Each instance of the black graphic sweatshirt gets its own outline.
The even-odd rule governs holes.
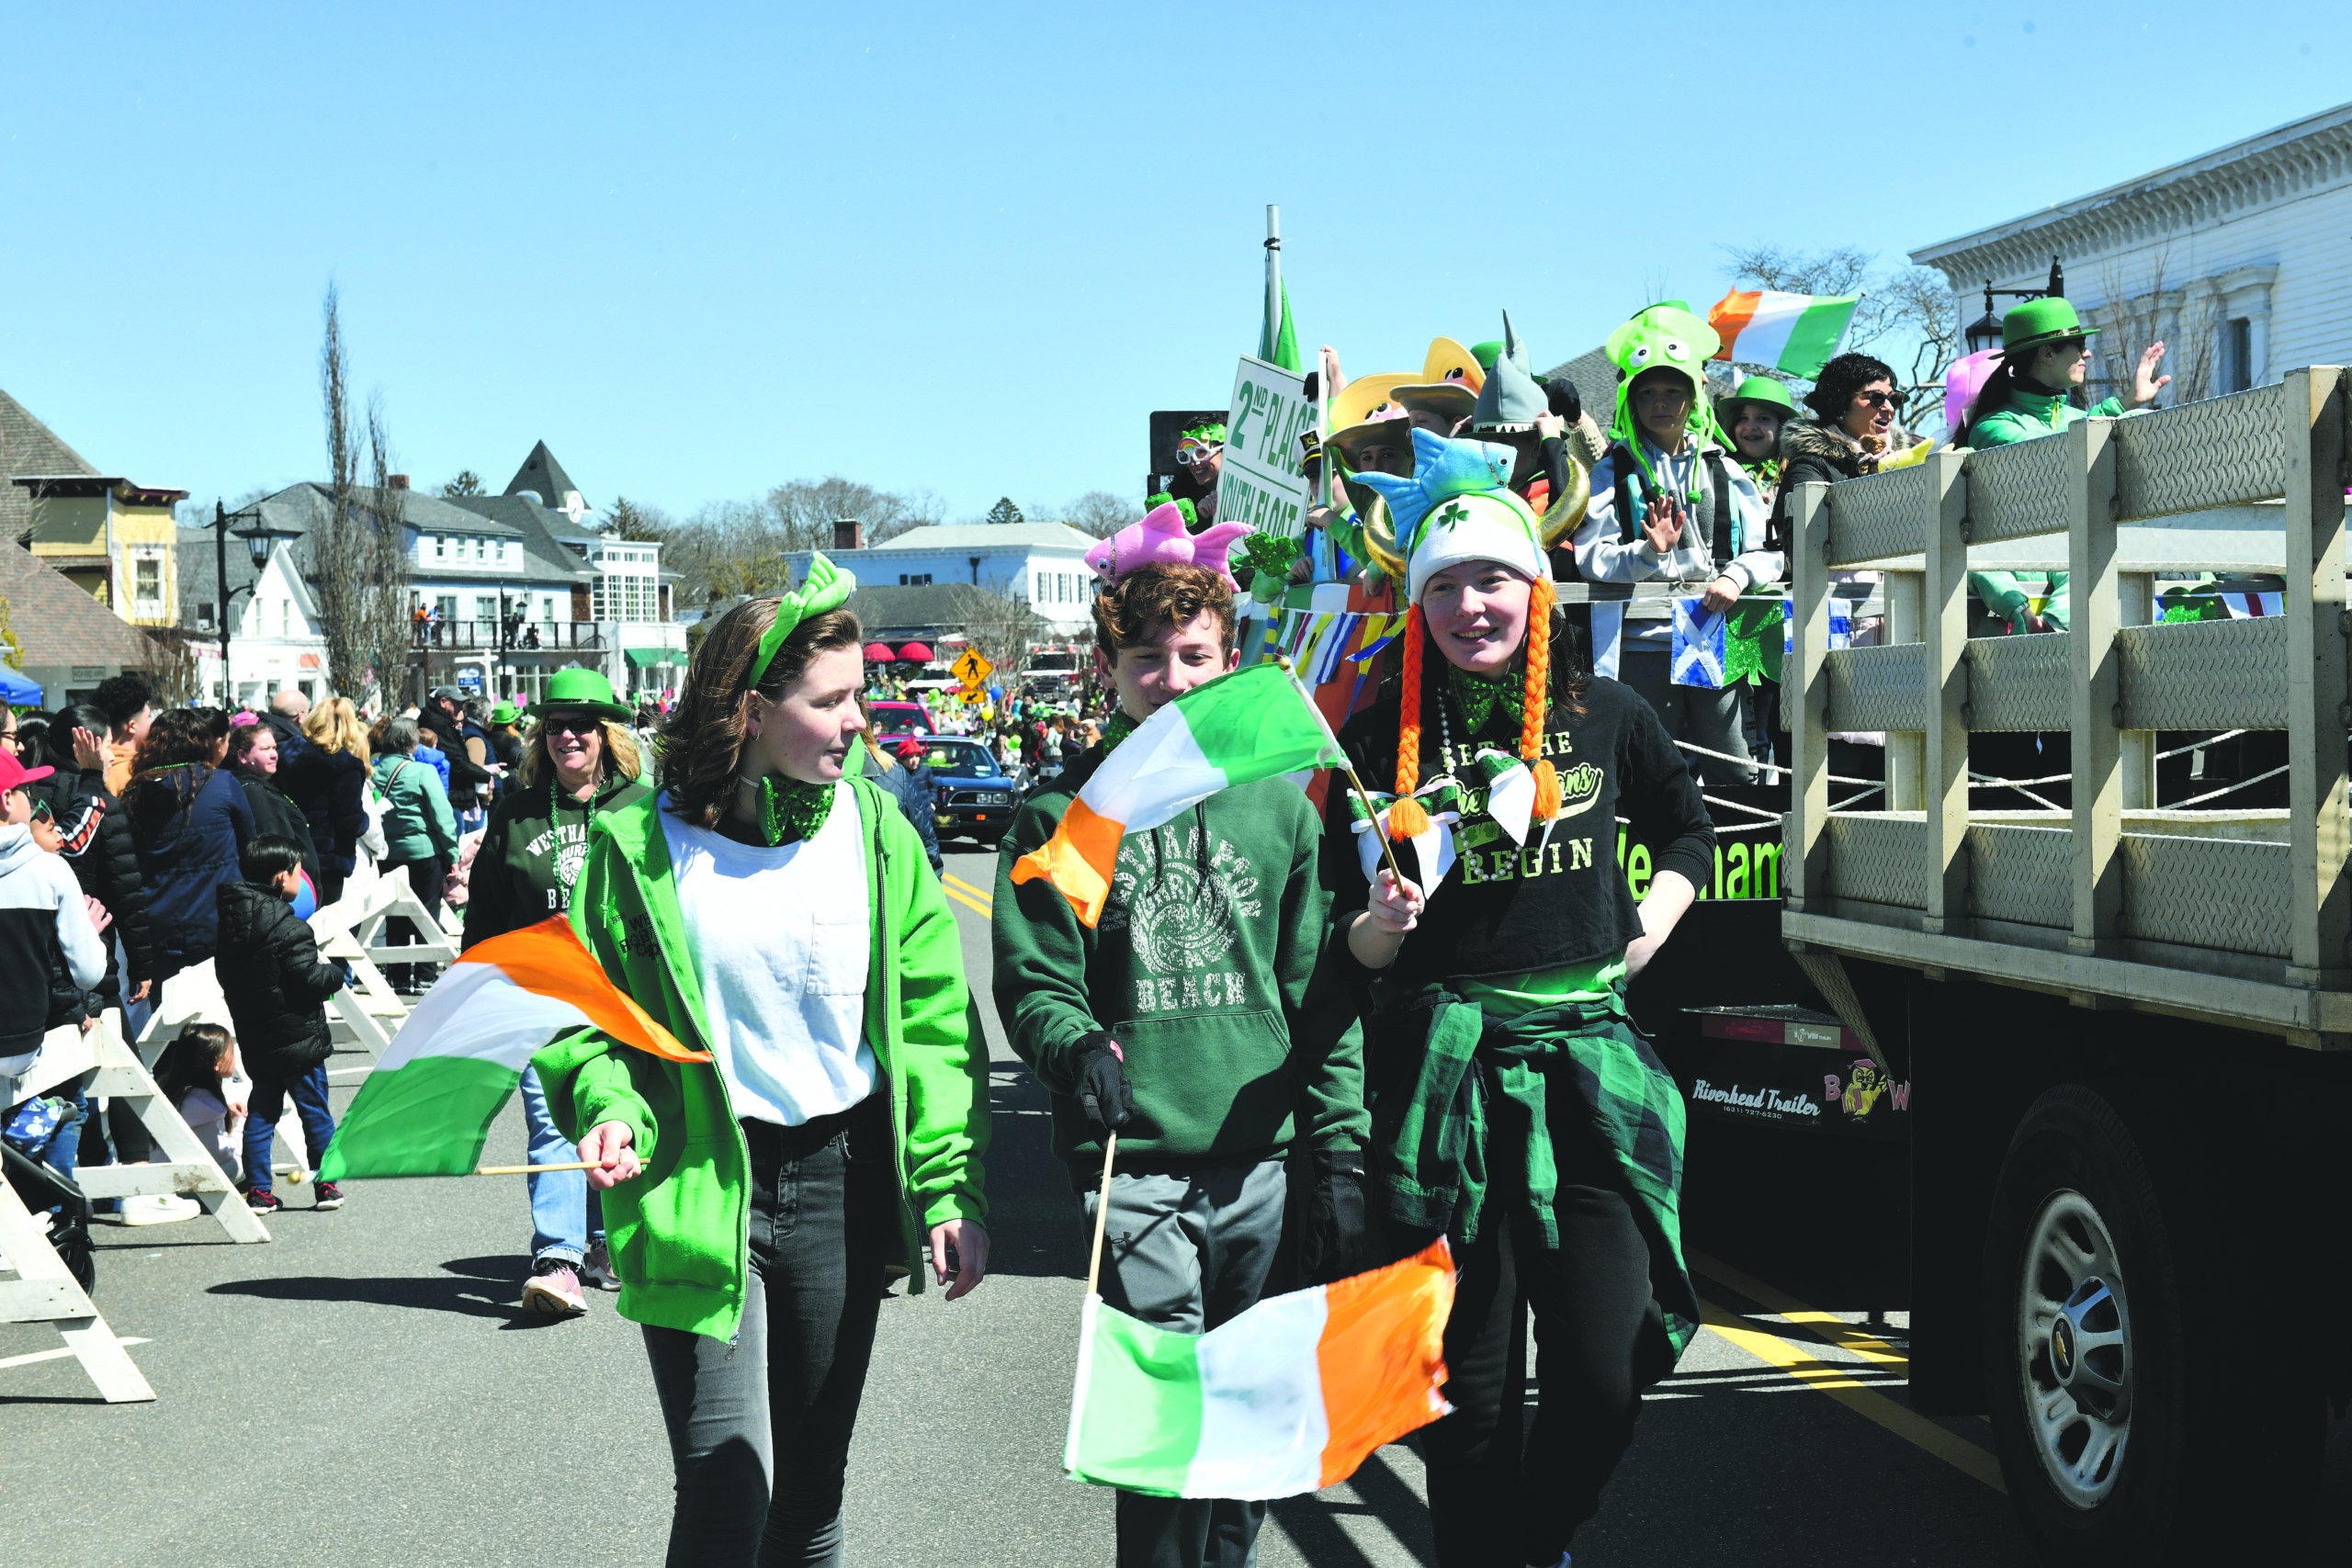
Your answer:
[[[1485,811],[1486,796],[1472,764],[1476,750],[1490,749],[1517,756],[1520,722],[1498,702],[1479,734],[1469,739],[1441,656],[1427,654],[1420,755],[1422,782],[1449,773],[1464,783],[1463,820],[1454,826],[1458,857],[1387,974],[1408,988],[1453,979],[1513,976],[1610,959],[1642,932],[1634,900],[1615,858],[1618,817],[1632,822],[1637,838],[1657,847],[1656,870],[1679,872],[1698,888],[1712,871],[1713,831],[1695,781],[1653,709],[1630,688],[1604,677],[1590,680],[1579,716],[1555,694],[1549,705],[1543,749],[1563,782],[1563,806],[1547,841],[1534,824],[1522,845],[1513,843]],[[1345,727],[1340,738],[1369,787],[1395,785],[1401,684],[1392,678],[1373,705]],[[1339,916],[1366,906],[1369,890],[1342,791],[1331,792],[1322,870]]]
[[[1018,809],[1001,847],[993,906],[994,998],[1014,1050],[1036,1073],[1052,1098],[1055,1149],[1084,1186],[1100,1175],[1101,1147],[1072,1095],[1080,1039],[1103,1030],[1120,1043],[1137,1103],[1135,1119],[1120,1133],[1117,1168],[1135,1171],[1281,1157],[1301,1135],[1317,1150],[1356,1151],[1367,1129],[1361,1100],[1361,1035],[1349,1007],[1311,1002],[1330,906],[1315,870],[1320,829],[1314,810],[1299,789],[1278,779],[1227,789],[1159,829],[1125,835],[1100,926],[1087,929],[1065,897],[1043,878],[1013,885],[1012,867],[1048,838],[1104,754],[1098,745]]]

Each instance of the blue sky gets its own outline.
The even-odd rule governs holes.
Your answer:
[[[1351,373],[1416,367],[1430,336],[1492,337],[1508,305],[1543,365],[1584,350],[1649,298],[1720,298],[1726,245],[1755,240],[1898,253],[2084,193],[2352,97],[2341,11],[2312,3],[2254,6],[2228,28],[2189,6],[1969,5],[1834,10],[1690,6],[1027,7],[764,6],[21,7],[0,127],[11,213],[0,236],[0,384],[104,469],[210,497],[322,473],[316,367],[322,289],[336,280],[359,388],[380,388],[403,467],[428,486],[470,466],[498,488],[543,437],[596,504],[622,492],[675,513],[824,473],[939,494],[953,515],[1139,486],[1148,409],[1219,403],[1259,325],[1264,203],[1282,203],[1287,271],[1302,344],[1335,343]]]

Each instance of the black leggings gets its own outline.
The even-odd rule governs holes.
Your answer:
[[[679,1330],[649,1326],[643,1330],[676,1472],[676,1497],[666,1568],[795,1568],[843,1562],[842,1511],[847,1455],[872,1349],[897,1200],[886,1096],[877,1093],[856,1109],[789,1129],[751,1120],[742,1122],[751,1152],[750,1263],[740,1337],[734,1345]]]
[[[1640,1406],[1644,1332],[1657,1333],[1648,1247],[1623,1187],[1610,1177],[1608,1153],[1580,1130],[1555,1134],[1563,1178],[1554,1208],[1561,1245],[1553,1251],[1513,1199],[1490,1192],[1476,1242],[1454,1244],[1461,1274],[1444,1337],[1445,1396],[1455,1409],[1425,1430],[1428,1494],[1440,1568],[1516,1568],[1533,1562],[1556,1563],[1577,1527],[1598,1512],[1600,1494],[1630,1444]],[[1540,1384],[1532,1426],[1525,1422],[1525,1312],[1533,1309]],[[1398,1236],[1417,1249],[1435,1236]]]

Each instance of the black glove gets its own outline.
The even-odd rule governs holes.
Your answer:
[[[1361,1270],[1365,1243],[1366,1221],[1363,1165],[1360,1154],[1321,1152],[1315,1155],[1315,1182],[1300,1239],[1299,1266],[1304,1283],[1325,1284]]]
[[[1075,1091],[1081,1113],[1097,1128],[1099,1136],[1125,1126],[1132,1119],[1136,1107],[1134,1093],[1115,1045],[1108,1034],[1098,1031],[1084,1036],[1079,1043],[1078,1066],[1075,1075]]]

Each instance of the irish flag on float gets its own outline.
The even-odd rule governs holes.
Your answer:
[[[1266,1299],[1203,1336],[1155,1328],[1087,1296],[1064,1469],[1075,1479],[1163,1496],[1273,1500],[1342,1482],[1375,1449],[1445,1415],[1442,1334],[1454,1292],[1454,1269],[1442,1237],[1415,1258],[1329,1285]]]
[[[1710,311],[1708,321],[1723,340],[1715,359],[1761,366],[1806,379],[1816,378],[1829,359],[1835,357],[1861,296],[1826,297],[1768,291],[1732,291]]]
[[[451,965],[410,1014],[360,1089],[319,1167],[321,1180],[471,1174],[478,1167],[490,1123],[514,1091],[534,1054],[561,1034],[588,1026],[654,1055],[683,1061],[708,1061],[707,1055],[688,1050],[615,987],[561,915],[480,943]]]
[[[1120,742],[1082,786],[1049,840],[1016,863],[1011,879],[1017,884],[1043,877],[1066,896],[1090,928],[1101,919],[1123,835],[1163,825],[1214,794],[1235,785],[1336,764],[1343,755],[1334,736],[1287,668],[1269,661],[1210,680],[1164,705]]]

